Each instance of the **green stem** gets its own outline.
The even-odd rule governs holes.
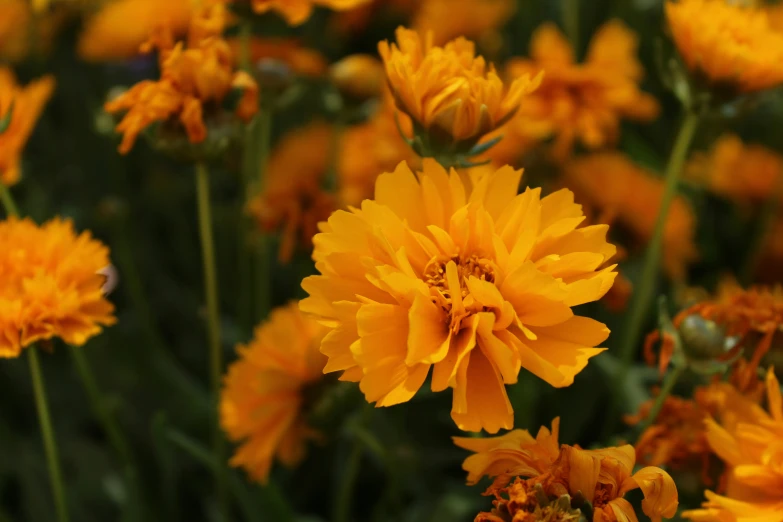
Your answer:
[[[780,202],[783,197],[783,176],[780,175],[774,190],[765,202],[759,214],[757,224],[750,242],[749,254],[745,261],[740,274],[740,281],[743,286],[747,286],[752,283],[754,274],[764,250],[768,236],[771,231],[780,208]]]
[[[562,0],[561,7],[563,11],[563,20],[564,28],[571,45],[574,52],[574,56],[578,59],[579,55],[579,37],[580,39],[579,28],[580,23],[579,16],[579,3],[584,0]]]
[[[246,72],[250,72],[252,66],[251,61],[251,55],[250,46],[252,34],[252,25],[250,21],[245,19],[241,22],[239,30],[240,49],[239,64],[242,70]]]
[[[256,245],[255,259],[256,271],[256,305],[257,320],[263,320],[269,312],[271,305],[271,290],[270,286],[271,274],[269,248],[270,240],[265,234],[259,234],[258,241]],[[258,116],[258,153],[256,165],[258,166],[257,191],[260,192],[264,189],[266,172],[271,147],[272,127],[272,107],[263,107]]]
[[[0,199],[6,212],[9,217],[19,217],[19,213],[9,189],[4,183],[0,182]]]
[[[675,385],[683,373],[684,373],[685,365],[680,366],[675,366],[671,372],[667,376],[651,410],[642,425],[642,433],[650,426],[654,424],[662,408],[666,398],[669,396]]]
[[[36,346],[29,346],[27,350],[29,357],[30,372],[34,391],[36,407],[39,419],[41,434],[43,439],[55,505],[59,522],[68,522],[69,518],[68,514],[64,484],[60,465],[58,452],[47,400],[44,381],[39,362]]]
[[[219,303],[211,207],[209,174],[205,163],[196,163],[196,187],[198,206],[198,216],[201,242],[208,325],[207,329],[209,349],[211,390],[213,398],[216,402],[214,411],[217,416],[217,401],[219,396],[222,373],[222,356],[220,322],[218,303]],[[225,479],[225,467],[222,463],[225,459],[225,446],[219,423],[216,418],[214,423],[213,446],[216,464],[215,473],[216,486],[218,499],[222,512],[227,515]],[[228,516],[224,516],[224,520],[228,520]]]
[[[333,518],[333,522],[347,522],[350,520],[354,489],[358,478],[361,465],[361,458],[363,451],[363,443],[358,439],[356,439],[347,462],[335,503]]]

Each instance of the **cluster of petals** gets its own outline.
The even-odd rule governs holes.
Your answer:
[[[543,426],[534,439],[527,430],[515,430],[502,436],[489,438],[455,438],[456,445],[476,453],[465,460],[463,467],[468,473],[468,484],[474,484],[485,475],[496,479],[490,491],[507,484],[513,477],[527,478],[531,484],[541,484],[545,493],[557,497],[564,493],[592,504],[592,520],[597,522],[638,521],[635,511],[624,495],[630,491],[640,488],[643,494],[642,511],[654,522],[673,517],[677,511],[678,497],[676,486],[670,475],[658,467],[645,467],[634,473],[635,449],[630,445],[593,450],[585,450],[576,446],[562,445],[558,447],[559,418],[554,420],[551,432]]]
[[[693,72],[707,81],[711,86],[739,93],[753,92],[771,88],[783,83],[783,34],[771,28],[765,11],[757,7],[748,6],[749,2],[729,2],[725,0],[666,0],[665,11],[672,37],[686,66]]]
[[[0,223],[0,329],[0,357],[18,357],[23,348],[39,341],[58,337],[70,345],[83,345],[87,340],[101,332],[102,327],[115,324],[114,307],[105,297],[104,287],[107,277],[101,273],[110,266],[108,248],[85,232],[77,235],[70,221],[55,219],[40,226],[27,219],[11,218]]]
[[[220,399],[220,424],[230,439],[240,444],[231,460],[231,465],[242,467],[257,481],[266,483],[274,459],[292,467],[304,458],[307,441],[318,437],[317,433],[307,424],[304,412],[306,408],[304,393],[306,387],[321,379],[325,358],[318,350],[326,329],[302,313],[295,302],[273,310],[268,319],[258,327],[251,342],[237,347],[239,358],[229,368],[225,377]]]
[[[584,63],[577,63],[571,46],[554,24],[546,23],[536,30],[532,37],[530,58],[513,58],[505,67],[508,78],[524,78],[543,70],[545,74],[540,87],[526,99],[516,116],[501,131],[506,137],[492,157],[501,163],[515,159],[498,157],[518,154],[518,143],[528,147],[554,137],[553,152],[556,158],[567,157],[576,142],[591,150],[615,145],[619,137],[621,120],[625,118],[638,121],[649,121],[658,116],[659,108],[657,101],[638,87],[644,72],[636,54],[638,43],[636,35],[619,20],[612,20],[601,27],[592,39]]]
[[[396,43],[379,42],[379,51],[383,59],[389,84],[398,108],[409,116],[429,134],[444,143],[475,141],[504,123],[515,114],[526,95],[537,88],[541,80],[541,74],[532,79],[530,75],[522,75],[506,86],[491,64],[487,64],[483,57],[476,55],[474,43],[462,37],[449,42],[442,47],[434,45],[432,32],[421,35],[412,30],[400,27],[396,33]]]
[[[49,76],[36,80],[23,87],[19,86],[12,71],[5,67],[0,66],[0,183],[11,185],[17,182],[21,175],[20,163],[22,151],[46,103],[54,90],[55,80]]]
[[[359,382],[367,400],[383,407],[410,401],[432,370],[431,389],[437,392],[453,388],[452,418],[462,430],[495,432],[513,427],[513,411],[503,385],[515,383],[522,367],[556,387],[569,386],[610,333],[606,326],[592,319],[575,315],[571,307],[600,299],[612,285],[616,274],[614,265],[599,269],[617,250],[606,241],[607,225],[580,227],[585,215],[566,188],[542,198],[538,188],[517,194],[522,172],[509,167],[487,172],[449,172],[432,160],[424,159],[422,171],[415,175],[405,163],[377,178],[374,200],[365,200],[360,207],[333,213],[314,240],[314,258],[319,275],[306,278],[301,286],[310,294],[300,305],[332,329],[323,341],[322,350],[329,358],[325,372],[343,371],[341,379]]]
[[[234,62],[230,45],[221,37],[228,15],[226,6],[221,3],[215,3],[201,8],[192,18],[187,42],[175,42],[170,27],[161,25],[145,45],[145,49],[158,48],[162,78],[156,81],[148,80],[140,82],[115,99],[106,103],[105,108],[109,113],[126,112],[116,129],[124,134],[120,149],[123,154],[131,149],[138,135],[152,123],[179,120],[192,144],[206,140],[208,130],[204,120],[205,110],[217,110],[233,88],[243,91],[235,113],[244,120],[248,120],[257,112],[258,98],[258,88],[251,76],[244,72],[234,70]]]
[[[316,6],[326,7],[335,10],[341,11],[353,9],[369,2],[371,0],[250,0],[254,12],[261,14],[272,11],[277,13],[283,17],[289,25],[299,25],[305,22],[311,15]]]

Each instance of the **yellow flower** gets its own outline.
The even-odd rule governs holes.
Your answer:
[[[728,422],[724,420],[719,424],[713,420],[707,420],[707,438],[712,449],[728,466],[727,490],[723,496],[707,491],[707,500],[700,510],[686,511],[683,516],[695,521],[736,522],[747,520],[774,521],[783,520],[783,400],[779,382],[770,368],[766,377],[767,399],[767,412],[749,399],[735,399]]]
[[[236,109],[236,114],[245,121],[249,120],[257,110],[258,88],[254,80],[246,73],[234,70],[230,46],[221,37],[227,16],[226,7],[220,3],[203,8],[193,16],[190,26],[187,47],[181,42],[175,44],[170,27],[165,26],[155,33],[146,47],[157,47],[160,55],[161,79],[157,81],[142,81],[117,98],[105,104],[105,110],[111,113],[127,111],[115,130],[124,134],[119,151],[125,154],[131,149],[137,137],[146,127],[155,122],[162,122],[183,126],[191,143],[201,143],[207,138],[207,129],[204,119],[204,109],[220,104],[232,89],[240,89],[243,93]]]
[[[363,201],[361,208],[335,212],[314,239],[316,266],[321,275],[305,278],[302,286],[310,295],[300,306],[333,328],[321,347],[329,359],[325,372],[343,371],[342,380],[358,381],[367,400],[383,407],[410,401],[432,369],[432,391],[454,388],[452,418],[462,430],[495,432],[513,426],[513,411],[503,384],[514,384],[523,366],[555,387],[569,386],[591,358],[603,350],[594,347],[608,338],[608,328],[591,319],[574,315],[570,307],[599,299],[611,286],[615,276],[614,265],[602,270],[595,270],[616,252],[606,241],[607,226],[578,227],[584,217],[569,190],[562,190],[541,199],[540,188],[517,194],[521,173],[508,167],[481,175],[450,173],[434,161],[425,158],[422,171],[416,175],[402,162],[393,173],[381,174],[376,182],[375,199]]]
[[[745,205],[759,204],[771,197],[776,197],[775,192],[779,186],[783,172],[783,157],[771,150],[759,145],[745,145],[737,135],[728,134],[720,137],[709,152],[695,154],[689,163],[686,172],[690,178],[703,184],[711,191],[719,195]]]
[[[379,51],[383,59],[389,84],[398,108],[407,114],[438,143],[465,142],[471,144],[507,121],[519,108],[525,95],[535,90],[540,82],[541,74],[532,80],[529,75],[521,76],[506,87],[492,65],[488,65],[482,57],[476,56],[474,44],[461,37],[448,43],[444,47],[434,46],[431,33],[422,38],[414,31],[400,27],[396,32],[397,43],[380,42]]]
[[[673,39],[688,69],[699,79],[706,81],[709,87],[732,93],[747,93],[771,88],[783,83],[783,35],[770,28],[765,11],[758,8],[744,6],[722,0],[666,0],[665,5],[666,16]]]
[[[340,11],[353,9],[370,1],[368,0],[251,0],[253,10],[258,14],[274,11],[281,15],[289,25],[299,25],[305,22],[310,16],[315,6],[321,6]]]
[[[569,155],[576,141],[590,150],[613,146],[619,138],[621,121],[625,118],[640,121],[651,121],[658,115],[659,106],[656,100],[638,87],[644,71],[636,56],[637,36],[619,20],[612,20],[603,25],[592,39],[585,61],[580,64],[575,62],[573,50],[568,42],[554,24],[547,23],[538,28],[532,37],[530,59],[512,59],[507,65],[507,75],[511,78],[526,77],[541,70],[546,72],[540,88],[530,96],[512,121],[498,132],[506,135],[507,154],[519,154],[518,149],[513,151],[513,144],[521,143],[527,148],[554,137],[553,151],[556,158],[561,159]],[[502,162],[516,159],[492,156]]]
[[[85,22],[85,27],[79,39],[78,46],[79,55],[86,60],[96,61],[128,59],[139,54],[141,46],[155,29],[161,25],[169,27],[174,35],[179,36],[186,33],[192,12],[191,0],[167,0],[162,2],[157,0],[117,0],[108,3]]]
[[[564,184],[573,190],[579,200],[595,213],[599,222],[616,223],[635,235],[638,246],[645,246],[652,236],[664,189],[662,180],[634,164],[624,155],[614,152],[602,152],[580,157],[567,163],[564,169]],[[688,264],[698,257],[695,242],[695,214],[685,198],[679,196],[673,201],[664,230],[664,268],[673,279],[684,279]]]
[[[253,479],[263,483],[267,481],[272,462],[275,458],[287,466],[294,466],[304,458],[307,441],[319,436],[308,424],[305,417],[307,390],[321,379],[325,358],[318,350],[326,329],[301,313],[296,302],[273,310],[268,320],[257,328],[250,344],[238,346],[239,360],[230,366],[224,380],[220,401],[220,416],[221,426],[231,439],[241,444],[230,461],[232,466],[242,466]]]
[[[482,43],[492,43],[492,39],[500,39],[496,32],[514,15],[517,3],[512,0],[423,0],[412,22],[413,28],[422,35],[432,31],[434,45],[444,45],[449,41],[462,36],[469,39],[474,39]]]
[[[8,186],[15,184],[19,180],[21,173],[20,164],[22,151],[46,103],[53,92],[55,81],[50,75],[32,82],[25,87],[18,86],[11,70],[0,65],[0,129],[6,128],[0,131],[0,182]]]
[[[38,341],[58,337],[70,345],[83,345],[87,340],[101,332],[102,327],[115,324],[114,307],[105,297],[103,289],[106,277],[100,273],[110,265],[108,249],[85,232],[77,236],[70,221],[55,219],[39,227],[29,219],[20,220],[12,218],[0,223],[0,273],[4,275],[0,279],[0,357],[18,357],[22,349]]]

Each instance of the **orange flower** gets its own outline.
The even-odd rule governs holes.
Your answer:
[[[186,48],[182,41],[175,45],[170,27],[162,27],[144,47],[158,47],[160,55],[161,79],[157,81],[142,81],[114,100],[106,103],[105,110],[111,113],[127,111],[116,129],[124,135],[119,151],[126,154],[132,147],[138,135],[153,122],[179,122],[184,128],[191,143],[201,143],[207,138],[207,129],[204,119],[204,110],[219,110],[220,104],[232,89],[239,89],[244,93],[236,108],[237,115],[245,121],[249,120],[257,110],[258,88],[254,80],[246,73],[234,71],[232,65],[233,59],[230,47],[221,37],[227,15],[226,8],[221,2],[199,10],[192,19]]]
[[[318,223],[327,219],[335,207],[334,198],[323,189],[324,178],[328,170],[334,130],[327,124],[316,122],[288,134],[281,139],[270,159],[265,175],[265,189],[248,203],[248,211],[265,232],[278,231],[282,226],[279,259],[284,263],[290,260],[298,244],[311,248],[313,236],[318,232]]]
[[[639,245],[645,245],[652,236],[664,188],[662,179],[657,178],[634,164],[620,153],[606,152],[579,157],[566,164],[564,171],[564,182],[587,207],[594,209],[598,222],[613,223],[625,228],[637,238]],[[694,243],[695,231],[695,215],[684,197],[677,197],[672,204],[664,230],[664,268],[673,279],[683,279],[688,264],[697,258],[697,251]]]
[[[717,140],[709,153],[697,153],[691,160],[686,171],[690,178],[701,183],[714,193],[742,204],[749,205],[762,203],[771,197],[779,197],[774,194],[780,185],[783,172],[783,157],[773,151],[758,145],[745,145],[737,135],[727,134]]]
[[[615,248],[604,240],[608,226],[577,227],[584,218],[570,191],[564,189],[541,199],[540,188],[517,194],[521,173],[508,167],[489,173],[448,173],[435,161],[424,159],[422,172],[415,174],[402,162],[393,173],[382,174],[376,182],[375,199],[363,201],[361,208],[335,212],[314,239],[316,266],[321,275],[305,278],[302,286],[310,295],[301,306],[333,328],[321,347],[329,359],[325,372],[343,371],[342,380],[358,381],[367,400],[383,407],[410,401],[433,368],[431,387],[435,392],[453,388],[452,418],[462,430],[495,432],[513,426],[513,412],[503,384],[514,384],[522,366],[556,387],[569,386],[591,357],[603,351],[594,347],[605,340],[610,332],[601,322],[574,315],[570,307],[599,299],[611,286],[615,276],[614,265],[602,270],[595,269],[615,254]]]
[[[107,248],[86,232],[76,236],[71,221],[65,221],[58,218],[39,226],[28,219],[21,220],[11,218],[0,223],[0,271],[0,341],[0,357],[18,357],[22,349],[40,341],[58,337],[68,344],[80,346],[107,326],[116,323],[113,305],[106,300],[103,289],[106,278],[101,272],[110,265]]]
[[[370,0],[251,0],[253,10],[258,14],[274,11],[282,16],[289,25],[299,25],[305,22],[310,16],[315,6],[321,6],[340,11],[353,9],[366,3]]]
[[[52,93],[56,82],[50,75],[32,82],[25,87],[18,86],[11,70],[0,66],[0,130],[0,147],[0,182],[8,186],[15,184],[20,179],[21,173],[20,164],[22,151],[45,105]]]
[[[581,511],[572,507],[571,499],[554,493],[545,492],[542,484],[535,479],[524,480],[517,478],[505,488],[492,489],[492,493],[495,497],[493,511],[479,513],[473,522],[577,522],[582,519]]]
[[[318,51],[304,47],[298,40],[290,38],[254,38],[250,39],[249,53],[250,63],[257,63],[264,60],[271,60],[283,63],[295,74],[308,77],[319,77],[327,72],[327,64],[325,59]],[[241,52],[241,42],[235,38],[227,39],[237,63]]]
[[[295,302],[272,311],[268,320],[257,328],[250,344],[238,346],[239,360],[230,366],[224,380],[220,401],[220,419],[222,428],[231,439],[242,443],[231,460],[231,465],[243,467],[255,480],[266,484],[272,463],[275,458],[287,466],[294,466],[304,458],[307,441],[319,436],[307,423],[305,415],[307,407],[305,395],[308,389],[321,379],[325,358],[319,351],[320,342],[326,332],[324,328],[300,312]]]
[[[712,449],[728,466],[727,490],[725,496],[720,496],[710,491],[706,492],[707,500],[700,510],[686,511],[683,516],[695,521],[737,522],[745,520],[783,521],[783,400],[779,382],[770,368],[766,377],[767,399],[767,412],[752,401],[735,394],[735,402],[726,408],[731,414],[728,421],[724,420],[719,424],[713,420],[707,420],[707,438]]]
[[[389,84],[398,108],[407,114],[438,143],[460,142],[473,143],[505,122],[518,110],[525,95],[535,90],[540,82],[541,75],[531,80],[530,75],[523,75],[506,87],[491,65],[487,65],[483,58],[475,55],[475,47],[473,43],[461,37],[448,43],[444,47],[434,46],[432,33],[422,39],[416,32],[400,27],[396,31],[397,43],[380,42],[379,51],[383,59]]]
[[[351,97],[362,100],[381,96],[385,86],[385,75],[383,65],[375,57],[364,54],[355,54],[344,58],[332,65],[329,70],[330,79],[340,91]]]
[[[484,42],[491,39],[499,39],[497,32],[513,15],[516,9],[516,3],[512,0],[423,0],[412,22],[413,28],[420,34],[432,33],[433,43],[437,45],[443,45],[452,40],[461,36],[470,39],[475,39]]]
[[[117,0],[108,3],[87,21],[78,43],[78,52],[82,58],[92,61],[117,60],[130,58],[139,54],[140,47],[154,30],[163,24],[177,36],[185,34],[192,14],[191,0]]]
[[[29,46],[29,38],[28,29],[33,20],[32,12],[28,2],[25,0],[0,0],[0,57],[14,61],[24,58],[27,54]]]
[[[603,25],[592,39],[586,60],[582,64],[575,63],[572,47],[554,24],[547,23],[535,30],[531,45],[531,59],[516,58],[507,63],[507,73],[510,78],[526,77],[541,70],[546,71],[541,87],[532,94],[513,120],[500,131],[510,143],[523,143],[528,147],[554,137],[554,155],[561,159],[569,155],[576,141],[589,149],[597,149],[614,145],[619,137],[621,119],[626,118],[639,121],[650,121],[657,117],[660,107],[654,98],[640,90],[639,83],[643,76],[643,69],[636,56],[637,36],[618,20],[613,20]],[[516,158],[494,157],[501,162]]]
[[[734,93],[747,93],[771,88],[783,83],[783,35],[770,29],[765,10],[722,0],[666,0],[665,5],[666,16],[673,39],[687,67],[699,79],[703,78],[713,87],[719,90],[728,90]]]

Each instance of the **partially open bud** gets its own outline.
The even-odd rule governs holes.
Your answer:
[[[383,65],[379,60],[370,55],[364,54],[354,54],[346,57],[332,65],[329,69],[329,77],[332,82],[345,97],[361,102],[371,98],[375,98],[381,95],[385,81],[385,74]]]

